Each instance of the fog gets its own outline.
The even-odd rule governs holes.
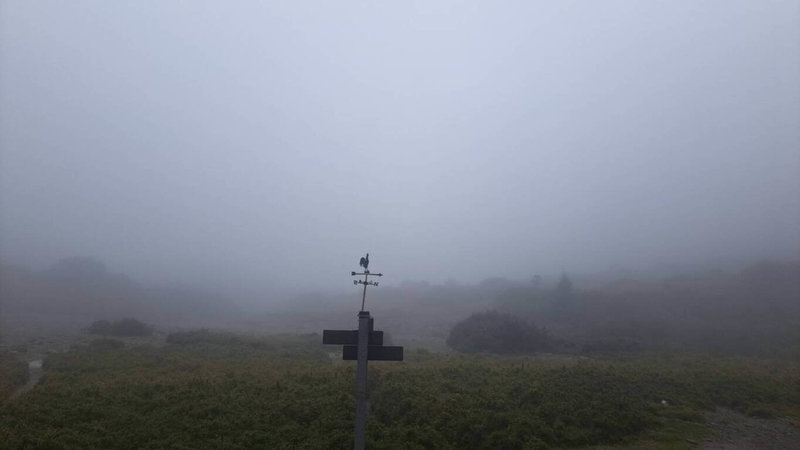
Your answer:
[[[534,274],[585,273],[798,258],[800,251],[800,7],[797,1],[619,2],[151,2],[0,2],[0,261],[41,269],[62,258],[84,254],[145,283],[178,282],[248,293],[347,290],[359,257],[367,252],[388,286],[411,280],[475,282],[493,276],[529,280]]]

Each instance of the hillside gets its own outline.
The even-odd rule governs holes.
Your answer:
[[[615,340],[644,348],[697,350],[755,355],[800,358],[800,263],[771,261],[756,264],[737,273],[675,278],[658,281],[622,280],[588,289],[573,289],[560,300],[555,292],[531,288],[520,288],[507,291],[498,297],[494,306],[523,316],[552,329],[556,334],[580,344],[609,344]]]

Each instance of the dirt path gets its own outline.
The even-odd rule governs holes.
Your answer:
[[[28,362],[28,367],[29,375],[28,380],[26,384],[15,391],[10,397],[12,399],[16,398],[34,387],[40,380],[43,374],[42,359],[37,359]]]
[[[795,450],[800,449],[800,428],[785,419],[764,419],[747,416],[726,408],[719,408],[708,414],[708,425],[713,429],[713,434],[698,445],[697,449],[710,450]]]

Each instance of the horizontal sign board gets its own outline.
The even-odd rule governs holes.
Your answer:
[[[387,361],[403,361],[403,346],[376,346],[370,345],[368,348],[368,360]],[[353,345],[345,345],[343,348],[343,360],[357,360],[357,346]]]
[[[358,345],[358,330],[323,330],[323,344],[328,345]],[[383,345],[383,331],[371,331],[369,335],[369,345]]]

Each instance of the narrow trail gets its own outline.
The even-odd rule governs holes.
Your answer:
[[[14,399],[18,397],[34,387],[40,380],[44,374],[42,365],[43,361],[42,359],[36,359],[28,362],[28,369],[29,375],[27,383],[11,394],[10,398]]]
[[[718,408],[707,415],[708,423],[713,430],[713,434],[701,442],[696,448],[704,450],[794,450],[800,449],[800,427],[786,419],[766,419],[747,416],[726,408]]]

